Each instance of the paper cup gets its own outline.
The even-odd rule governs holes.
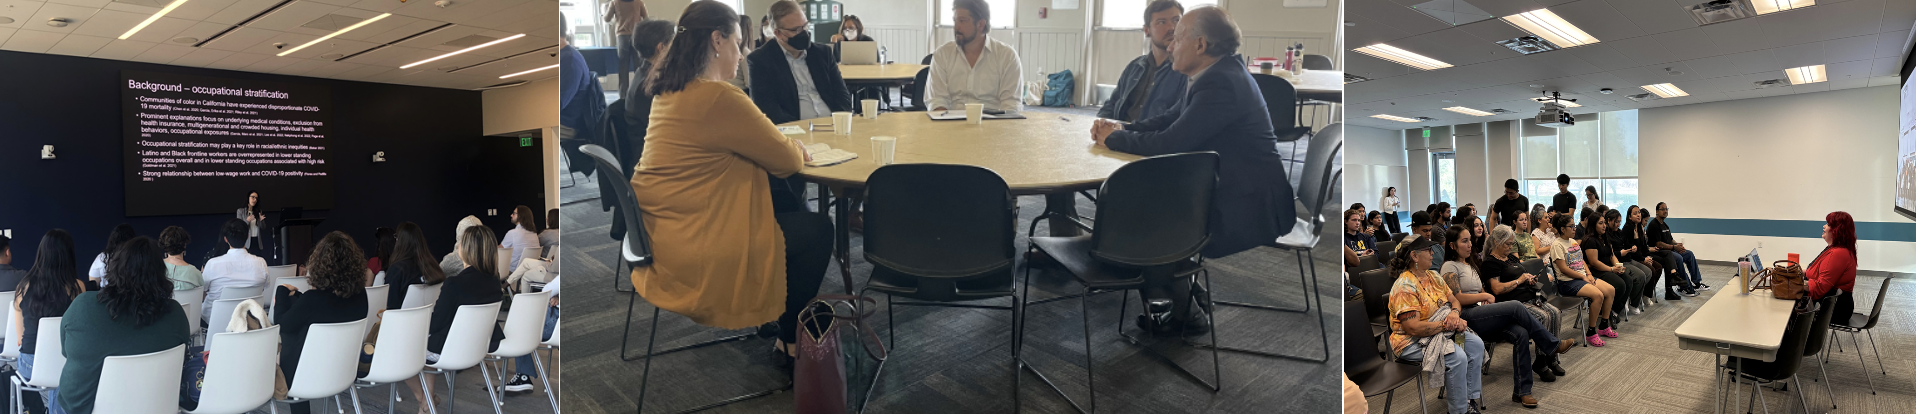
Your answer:
[[[833,112],[832,115],[833,130],[836,135],[848,135],[851,133],[852,113],[848,112]]]
[[[866,119],[875,119],[878,115],[878,100],[874,99],[865,99],[861,101],[862,109]]]
[[[896,143],[896,138],[889,136],[875,136],[870,139],[872,143],[873,149],[874,161],[880,165],[889,165],[893,163]]]
[[[983,104],[966,104],[965,106],[967,123],[974,124],[980,124],[983,118]]]

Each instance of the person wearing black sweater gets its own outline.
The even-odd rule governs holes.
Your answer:
[[[1608,233],[1613,231],[1605,217],[1592,215],[1585,228],[1580,231],[1583,237],[1579,244],[1585,256],[1585,264],[1594,277],[1616,288],[1617,295],[1611,298],[1612,316],[1603,323],[1607,326],[1599,327],[1598,332],[1604,337],[1615,338],[1614,332],[1611,328],[1624,312],[1628,297],[1639,294],[1635,290],[1636,285],[1627,283],[1624,276],[1627,271],[1618,258],[1616,248],[1612,245]]]
[[[1622,223],[1621,227],[1610,235],[1612,245],[1617,250],[1619,258],[1626,270],[1625,276],[1628,281],[1635,284],[1634,295],[1627,298],[1633,308],[1629,311],[1633,314],[1641,313],[1643,308],[1652,303],[1644,299],[1648,296],[1655,279],[1655,274],[1644,262],[1647,256],[1636,217],[1637,208],[1633,207],[1623,212],[1613,209],[1605,213],[1607,223]]]
[[[1560,192],[1553,196],[1552,203],[1549,210],[1561,214],[1575,212],[1577,207],[1577,198],[1575,194],[1568,191],[1570,180],[1569,176],[1565,174],[1560,174],[1556,179]]]
[[[303,349],[310,327],[315,324],[351,322],[365,319],[369,304],[362,285],[365,259],[362,252],[347,234],[336,231],[326,235],[315,247],[307,263],[308,277],[312,288],[302,292],[291,285],[281,285],[275,288],[274,319],[280,327],[281,343],[279,365],[288,385],[294,383]],[[290,404],[294,414],[309,413],[309,402]]]
[[[437,361],[438,355],[442,350],[460,306],[501,302],[507,296],[496,262],[497,240],[488,227],[475,226],[468,229],[461,235],[457,252],[467,266],[457,274],[446,279],[432,313],[427,346],[429,363]],[[495,349],[504,336],[495,322],[492,328],[487,351]]]
[[[397,227],[395,234],[395,249],[393,253],[393,261],[387,268],[386,282],[390,286],[385,309],[391,310],[401,309],[411,286],[416,284],[429,285],[436,285],[445,281],[446,277],[438,263],[432,262],[430,248],[421,228],[416,223],[404,222]]]

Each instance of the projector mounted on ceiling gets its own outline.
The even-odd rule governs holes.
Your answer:
[[[1756,81],[1754,84],[1756,89],[1765,89],[1783,86],[1789,86],[1790,84],[1787,79],[1772,79],[1770,80]]]
[[[1561,49],[1558,46],[1536,36],[1523,36],[1516,38],[1497,42],[1497,43],[1521,54],[1526,55],[1551,51]]]
[[[1571,114],[1564,110],[1566,102],[1573,103],[1577,100],[1561,98],[1560,92],[1545,91],[1548,100],[1543,101],[1543,105],[1535,119],[1536,124],[1543,127],[1559,128],[1574,126],[1575,120]]]
[[[1625,95],[1628,99],[1639,102],[1662,99],[1661,97],[1654,94],[1648,93],[1639,93],[1641,94]]]

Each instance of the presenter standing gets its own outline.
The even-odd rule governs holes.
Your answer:
[[[256,256],[260,256],[260,249],[265,248],[260,240],[260,227],[264,219],[264,214],[258,203],[259,195],[257,191],[249,191],[248,196],[247,206],[236,211],[237,218],[243,219],[249,226],[248,238],[245,247],[248,251]]]

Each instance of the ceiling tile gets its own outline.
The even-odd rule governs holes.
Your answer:
[[[168,16],[155,21],[134,35],[130,39],[135,40],[154,41],[158,42],[166,41],[178,36],[186,30],[198,24],[198,22],[175,18]],[[115,38],[124,31],[120,33],[113,33]]]
[[[1827,64],[1825,68],[1826,74],[1831,80],[1865,80],[1870,77],[1874,66],[1873,60],[1860,60],[1854,61],[1838,62]]]
[[[1830,82],[1827,81],[1821,82],[1806,84],[1794,85],[1790,88],[1796,93],[1810,93],[1828,91],[1830,87]]]
[[[133,57],[131,60],[144,62],[165,64],[195,50],[196,49],[189,46],[170,44],[158,44],[137,56]]]
[[[151,48],[158,43],[136,41],[132,40],[115,40],[96,51],[92,55],[92,57],[105,59],[124,60],[129,60]]]
[[[59,42],[66,35],[58,33],[24,30],[19,30],[4,43],[0,45],[1,49],[23,52],[44,53]]]
[[[1870,79],[1869,86],[1873,87],[1882,86],[1897,86],[1901,84],[1901,77],[1892,75],[1890,76],[1877,77]]]
[[[1749,52],[1683,61],[1681,63],[1691,68],[1700,78],[1705,78],[1740,75],[1752,73],[1776,71],[1779,76],[1781,70],[1786,68],[1771,50],[1759,50]]]
[[[1737,53],[1777,47],[1789,44],[1805,43],[1801,41],[1785,43],[1783,38],[1765,28],[1762,21],[1778,14],[1773,13],[1768,15],[1703,26],[1701,28],[1721,53]]]
[[[52,4],[59,4],[76,6],[88,8],[101,8],[105,7],[113,1],[111,0],[48,0],[45,2]]]
[[[243,67],[242,70],[250,72],[269,73],[286,66],[302,61],[306,61],[309,59],[304,59],[289,57],[268,57],[253,64]]]
[[[1528,35],[1528,33],[1514,27],[1500,19],[1491,19],[1458,26],[1457,28],[1475,36],[1482,41],[1493,42],[1508,40]]]
[[[88,56],[114,40],[110,38],[78,35],[68,35],[46,52],[48,53],[75,56]]]
[[[240,27],[202,45],[201,47],[232,51],[240,51],[245,50],[280,35],[280,32],[249,27]]]
[[[1631,86],[1636,86],[1663,83],[1674,83],[1703,78],[1697,72],[1681,62],[1668,63],[1608,72]],[[1669,75],[1666,69],[1681,72],[1681,75]]]
[[[190,0],[177,7],[166,16],[194,21],[201,21],[228,7],[232,6],[238,0]]]
[[[302,76],[313,70],[331,63],[331,61],[308,59],[296,59],[293,63],[279,68],[273,71],[275,73],[290,75]]]
[[[210,68],[233,70],[239,70],[239,69],[270,57],[270,55],[251,53],[235,53],[225,58],[218,60],[206,66]]]
[[[1512,15],[1543,8],[1548,5],[1532,0],[1468,0],[1470,4],[1497,17]]]
[[[1472,64],[1518,56],[1516,52],[1499,45],[1481,40],[1459,29],[1454,28],[1424,34],[1392,42],[1394,46],[1446,62],[1458,66],[1467,66]]]
[[[86,22],[100,9],[49,3],[40,7],[33,17],[26,19],[34,23],[24,25],[19,28],[28,31],[35,31],[61,33],[70,33]],[[44,24],[55,18],[65,18],[71,22],[64,27],[54,27]]]
[[[280,0],[236,0],[230,5],[210,15],[204,21],[236,25],[280,3]]]
[[[1831,62],[1874,58],[1879,35],[1864,35],[1830,40],[1809,44],[1825,52],[1820,54],[1821,60],[1810,63],[1796,64],[1787,64],[1783,67],[1790,67],[1803,66],[1807,64],[1821,64]],[[1791,57],[1780,52],[1788,48],[1778,49],[1777,57],[1787,63],[1801,63],[1799,62],[1789,62]]]
[[[1561,52],[1571,54],[1586,62],[1605,70],[1616,70],[1645,65],[1619,52],[1615,43],[1604,42],[1595,44],[1566,49]]]
[[[0,17],[8,17],[15,21],[8,23],[0,24],[0,28],[8,28],[17,29],[23,27],[31,18],[45,3],[35,0],[0,0]],[[40,24],[38,21],[33,23]]]
[[[1901,59],[1891,58],[1878,58],[1873,60],[1871,72],[1871,76],[1900,76],[1900,69],[1903,63]]]
[[[12,35],[18,31],[18,29],[2,27],[0,27],[0,44],[4,44]]]
[[[1594,0],[1573,2],[1551,7],[1551,11],[1601,41],[1608,41],[1616,39],[1624,39],[1646,35],[1651,33],[1640,28],[1607,3]]]
[[[235,52],[204,48],[195,48],[195,50],[174,60],[169,64],[182,66],[203,67],[225,58],[233,54]]]
[[[90,18],[73,29],[71,33],[76,34],[99,37],[116,37],[137,24],[149,17],[150,13],[139,13],[111,10],[100,10]],[[147,41],[156,41],[160,39],[139,39]]]
[[[1906,1],[1890,1],[1885,3],[1885,7],[1882,11],[1882,19],[1881,26],[1877,31],[1882,32],[1902,30],[1910,30],[1916,23],[1916,2]]]
[[[1876,39],[1876,45],[1874,57],[1901,57],[1907,52],[1906,48],[1909,42],[1910,30],[1901,30],[1903,31],[1886,32],[1875,35]]]
[[[1415,35],[1450,28],[1450,26],[1407,7],[1380,0],[1351,0],[1346,7],[1348,13],[1363,15],[1375,23],[1394,28],[1409,35]]]
[[[1825,83],[1829,83],[1829,90],[1837,90],[1867,87],[1869,80],[1866,78],[1856,78],[1858,79],[1834,80]]]
[[[1646,32],[1652,34],[1698,27],[1687,7],[1671,0],[1606,0],[1608,4]]]
[[[1754,20],[1762,21],[1764,28],[1786,44],[1796,44],[1877,33],[1882,19],[1883,0],[1853,0],[1848,2],[1825,4],[1766,15]]]
[[[341,7],[319,3],[298,1],[280,8],[247,24],[247,27],[251,27],[277,31],[305,33],[317,36],[326,34],[331,31],[299,27],[305,24],[326,15],[342,11]]]
[[[1658,64],[1717,54],[1712,46],[1705,40],[1694,36],[1694,29],[1689,29],[1693,31],[1682,31],[1607,42],[1617,52],[1639,65]]]

